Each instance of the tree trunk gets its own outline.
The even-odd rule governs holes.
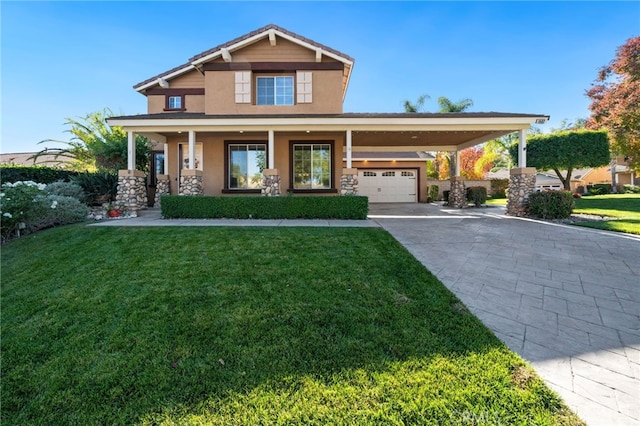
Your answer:
[[[613,158],[610,163],[610,168],[612,184],[611,193],[617,193],[616,176],[616,162],[617,164],[616,158]]]
[[[563,177],[559,170],[556,168],[553,169],[562,183],[564,188],[564,190],[571,191],[570,183],[571,181],[572,167],[567,168],[567,173],[566,177]]]

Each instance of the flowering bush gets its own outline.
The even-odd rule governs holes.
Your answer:
[[[0,234],[3,241],[11,238],[19,233],[19,231],[29,232],[53,226],[77,222],[85,219],[89,211],[88,207],[75,198],[57,195],[48,195],[45,191],[47,185],[29,181],[17,181],[19,182],[2,184],[0,192]]]

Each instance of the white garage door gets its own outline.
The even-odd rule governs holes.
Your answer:
[[[396,169],[392,170],[378,169],[376,170],[360,170],[358,174],[359,178],[359,194],[368,196],[370,202],[374,203],[413,202],[417,202],[417,171],[413,170],[402,170]]]

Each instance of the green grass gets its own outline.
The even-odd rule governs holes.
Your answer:
[[[505,206],[506,206],[508,199],[506,198],[488,198],[484,204],[488,205]]]
[[[579,199],[575,199],[575,204],[574,213],[594,215],[616,218],[615,220],[598,221],[578,222],[574,224],[576,225],[599,229],[636,234],[640,234],[640,194],[608,194],[610,195],[587,196]]]
[[[229,425],[262,424],[581,424],[518,356],[508,350],[458,300],[383,229],[293,228],[100,228],[78,225],[43,231],[5,245],[2,250],[2,316],[1,321],[2,425],[165,424]]]

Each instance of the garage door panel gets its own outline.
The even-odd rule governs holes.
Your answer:
[[[403,170],[399,169],[395,170],[376,169],[372,170],[359,171],[359,194],[369,196],[369,201],[373,203],[412,202],[416,202],[417,187],[416,170]]]

